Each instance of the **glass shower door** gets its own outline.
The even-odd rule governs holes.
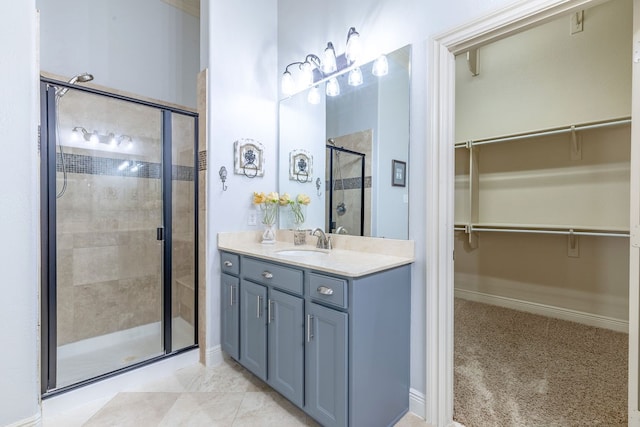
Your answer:
[[[56,94],[56,188],[55,219],[56,239],[55,342],[57,347],[56,388],[74,384],[164,354],[163,339],[163,255],[162,226],[163,222],[162,147],[162,112],[158,109],[96,94],[71,89],[62,96]]]

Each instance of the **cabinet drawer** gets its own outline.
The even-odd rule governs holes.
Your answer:
[[[240,260],[238,255],[224,252],[221,252],[221,271],[228,274],[237,275],[239,274]]]
[[[346,280],[318,274],[314,273],[310,273],[309,288],[307,291],[311,298],[317,301],[321,301],[341,307],[347,308],[347,285]]]
[[[243,275],[246,279],[292,292],[301,295],[303,288],[303,274],[301,270],[281,266],[249,258],[243,259]]]

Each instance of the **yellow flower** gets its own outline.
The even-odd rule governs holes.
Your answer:
[[[261,204],[266,202],[266,197],[264,193],[263,192],[257,193],[259,192],[254,192],[253,195],[253,203],[257,205]]]
[[[291,199],[287,192],[281,195],[279,199],[279,203],[281,206],[285,206],[291,203]]]
[[[276,192],[270,192],[266,197],[265,203],[274,203],[274,204],[279,202],[279,194]]]
[[[310,198],[308,195],[301,193],[303,194],[298,194],[297,199],[298,200],[296,200],[298,204],[306,205],[310,204],[311,199]]]

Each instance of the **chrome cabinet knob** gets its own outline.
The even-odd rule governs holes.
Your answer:
[[[228,268],[232,267],[233,265],[234,264],[230,261],[226,260],[227,261],[224,261],[223,265]]]
[[[264,271],[262,274],[262,276],[266,279],[271,279],[273,278],[273,274],[272,273],[268,271]]]

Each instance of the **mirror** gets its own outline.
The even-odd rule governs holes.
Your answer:
[[[337,77],[341,94],[331,97],[325,95],[325,82],[319,85],[319,103],[309,103],[309,88],[280,101],[279,120],[279,193],[287,193],[294,199],[299,194],[309,195],[312,201],[303,208],[305,220],[302,227],[308,229],[318,227],[328,231],[357,235],[403,239],[408,239],[408,184],[410,66],[411,46],[406,46],[387,55],[389,74],[380,77],[374,76],[371,71],[375,61],[361,66],[363,83],[357,87],[348,85],[348,70]],[[291,213],[283,209],[280,216],[280,228],[289,229],[297,227]]]

